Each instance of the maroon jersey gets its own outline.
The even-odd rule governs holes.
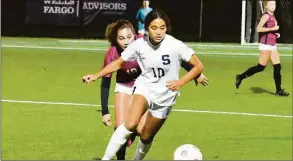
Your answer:
[[[118,70],[116,76],[116,82],[122,84],[126,86],[132,87],[134,83],[136,78],[138,77],[141,72],[141,71],[137,62],[138,61],[128,61],[130,62],[125,62],[121,68],[121,69]],[[117,47],[113,46],[111,46],[107,52],[104,59],[104,63],[103,67],[104,67],[109,64],[113,61],[118,60],[121,55],[122,50],[117,49]],[[113,74],[108,74],[103,77],[111,77],[112,75]]]
[[[260,43],[274,46],[275,45],[276,45],[277,34],[276,36],[275,31],[269,31],[271,32],[267,32],[261,33],[260,42]],[[277,25],[277,21],[274,15],[272,15],[266,12],[266,13],[263,14],[267,14],[269,17],[268,21],[264,24],[264,27],[269,28],[271,28]]]

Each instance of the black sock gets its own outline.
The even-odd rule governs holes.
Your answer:
[[[137,135],[137,133],[135,132],[131,134],[130,137],[130,138],[132,142],[133,143]]]
[[[120,149],[116,154],[117,160],[125,160],[126,151],[127,145],[127,141]]]
[[[281,65],[279,64],[275,64],[274,66],[273,64],[274,72],[273,72],[276,89],[276,91],[277,91],[281,90]]]
[[[243,73],[240,75],[240,79],[244,79],[253,75],[256,73],[263,71],[265,68],[266,67],[260,64],[257,65],[252,67],[248,69]]]
[[[116,154],[117,160],[125,160],[126,151],[127,145],[127,141],[120,149]],[[114,132],[116,129],[117,128],[114,128]]]

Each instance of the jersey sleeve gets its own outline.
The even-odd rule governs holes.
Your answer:
[[[188,62],[189,62],[189,61],[194,53],[195,53],[193,49],[189,47],[182,42],[179,42],[179,49],[178,47],[179,56],[183,61]]]
[[[112,62],[113,61],[112,57],[113,58],[114,51],[113,47],[110,47],[104,57],[104,63],[102,67],[103,68]],[[110,77],[113,75],[110,73],[104,76],[102,77]]]
[[[138,46],[137,41],[134,42],[127,47],[121,54],[121,58],[125,61],[133,61],[137,60],[137,55],[136,46],[137,44]]]

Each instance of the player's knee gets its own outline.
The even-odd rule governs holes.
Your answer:
[[[120,119],[116,119],[115,123],[115,127],[118,127],[125,122],[125,119],[124,119],[118,118]]]
[[[136,129],[136,132],[139,137],[142,131],[142,128],[139,124]]]
[[[139,123],[139,119],[138,121],[134,120],[130,121],[125,122],[125,126],[127,130],[128,128],[128,130],[133,132],[137,130],[136,129]]]
[[[275,71],[279,70],[280,72],[281,68],[281,64],[277,64],[273,65],[273,67]]]
[[[141,134],[140,137],[141,142],[145,144],[149,144],[153,141],[154,137],[155,136],[151,135]]]
[[[256,70],[260,72],[264,70],[266,66],[259,64],[255,67],[258,69]]]

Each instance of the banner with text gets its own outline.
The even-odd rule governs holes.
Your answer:
[[[136,13],[141,5],[141,1],[137,0],[83,0],[83,4],[82,6],[84,19],[83,24],[85,25],[102,24],[106,24],[110,23],[119,19],[126,19],[130,21],[135,21]]]
[[[94,25],[94,26],[98,25],[105,24],[115,21],[119,19],[126,19],[131,21],[135,20],[136,13],[140,6],[141,2],[137,0],[25,0],[26,10],[26,18],[25,20],[27,24],[41,24],[64,25]]]
[[[27,0],[25,1],[26,9],[26,17],[25,19],[26,23],[31,24],[43,24],[62,25],[80,25],[81,22],[79,12],[79,6],[80,0]]]

